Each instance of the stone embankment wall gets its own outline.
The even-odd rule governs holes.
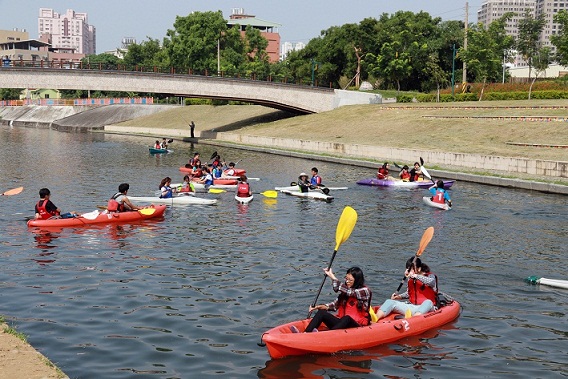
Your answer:
[[[0,124],[5,125],[42,128],[49,128],[62,131],[69,131],[84,132],[94,130],[103,130],[106,124],[118,123],[136,118],[145,116],[173,108],[169,105],[161,105],[113,104],[115,105],[95,106],[37,106],[33,105],[18,107],[0,107]]]

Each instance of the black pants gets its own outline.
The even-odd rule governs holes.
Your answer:
[[[325,310],[318,310],[317,312],[306,328],[305,332],[312,332],[313,329],[319,327],[323,322],[330,330],[339,329],[344,329],[358,327],[361,326],[356,322],[349,316],[344,316],[341,318],[339,318]]]

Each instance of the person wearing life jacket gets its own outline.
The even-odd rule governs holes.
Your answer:
[[[50,199],[50,190],[47,188],[41,188],[39,191],[40,200],[36,203],[35,208],[35,219],[41,219],[46,220],[52,218],[72,218],[80,215],[75,212],[61,213],[61,210],[53,204]]]
[[[320,175],[319,177],[318,170],[315,166],[311,169],[312,177],[310,180],[310,187],[313,188],[318,188],[322,186],[322,179]]]
[[[162,149],[161,145],[159,140],[156,140],[155,143],[154,148],[157,149]]]
[[[431,272],[429,267],[422,262],[420,258],[413,256],[407,260],[406,267],[405,276],[408,280],[407,291],[401,294],[393,293],[391,299],[387,299],[380,307],[376,314],[379,319],[383,318],[394,312],[409,317],[430,312],[435,310],[436,296],[438,289],[437,276]]]
[[[378,170],[377,174],[377,178],[385,180],[389,178],[389,170],[390,166],[388,162],[385,162]]]
[[[300,192],[305,193],[309,191],[309,189],[311,186],[308,175],[305,173],[303,172],[299,175],[297,184],[300,190]]]
[[[218,179],[222,178],[223,174],[223,170],[221,164],[214,166],[213,164],[212,175],[214,179]]]
[[[160,196],[158,197],[163,198],[172,198],[175,191],[176,190],[171,187],[171,178],[169,177],[165,177],[160,183],[159,188],[161,192]]]
[[[417,162],[415,162],[413,167],[410,171],[410,180],[411,182],[415,181],[419,181],[420,177],[420,176],[422,173],[420,168],[420,164]]]
[[[452,206],[452,201],[451,201],[449,193],[445,190],[443,180],[438,180],[435,185],[431,186],[429,190],[432,195],[431,200],[435,203],[444,204],[447,202],[450,207]]]
[[[252,196],[252,191],[248,182],[247,183],[247,178],[244,174],[240,176],[240,180],[237,186],[237,197],[244,197],[244,198]]]
[[[202,170],[203,174],[203,176],[197,180],[197,183],[204,184],[206,188],[207,188],[214,183],[214,180],[212,175],[208,167],[204,167]]]
[[[118,188],[118,192],[114,194],[108,202],[107,207],[107,212],[123,212],[135,210],[140,210],[141,208],[131,203],[127,196],[127,193],[129,189],[129,183],[121,183]]]
[[[399,174],[399,178],[404,181],[410,181],[411,175],[408,170],[409,170],[409,167],[406,165],[405,164]]]
[[[369,309],[372,295],[371,290],[366,286],[363,271],[358,267],[354,266],[347,270],[344,281],[339,281],[333,272],[331,268],[324,269],[324,273],[332,279],[333,291],[339,294],[335,301],[325,304],[320,304],[309,308],[309,313],[317,309],[317,312],[306,328],[304,332],[315,332],[322,323],[326,325],[329,330],[352,328],[369,325],[370,321]],[[291,332],[300,332],[296,327],[291,327]],[[337,310],[336,314],[329,313]]]
[[[224,176],[235,176],[235,164],[234,162],[230,162],[228,165],[228,168],[223,172]]]
[[[161,143],[161,148],[163,149],[167,149],[168,145],[167,144],[166,138],[163,138],[163,139]]]

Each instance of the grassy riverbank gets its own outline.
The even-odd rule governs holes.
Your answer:
[[[345,106],[330,112],[292,117],[287,113],[259,106],[192,106],[176,108],[172,110],[122,123],[119,125],[144,126],[167,129],[187,127],[183,120],[194,120],[199,131],[237,131],[243,134],[310,140],[422,149],[448,152],[517,157],[558,161],[568,161],[568,149],[557,147],[539,147],[510,145],[514,143],[551,145],[568,145],[568,122],[551,120],[568,117],[568,100],[535,100],[530,101],[518,101],[370,105]],[[409,156],[409,161],[417,159]]]

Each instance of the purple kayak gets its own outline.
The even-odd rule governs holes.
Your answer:
[[[433,185],[432,181],[415,181],[413,182],[400,180],[396,179],[392,180],[379,179],[375,178],[368,178],[357,181],[357,184],[361,185],[376,186],[383,186],[401,188],[428,188]],[[447,189],[453,185],[455,181],[453,180],[444,180],[444,188]]]

